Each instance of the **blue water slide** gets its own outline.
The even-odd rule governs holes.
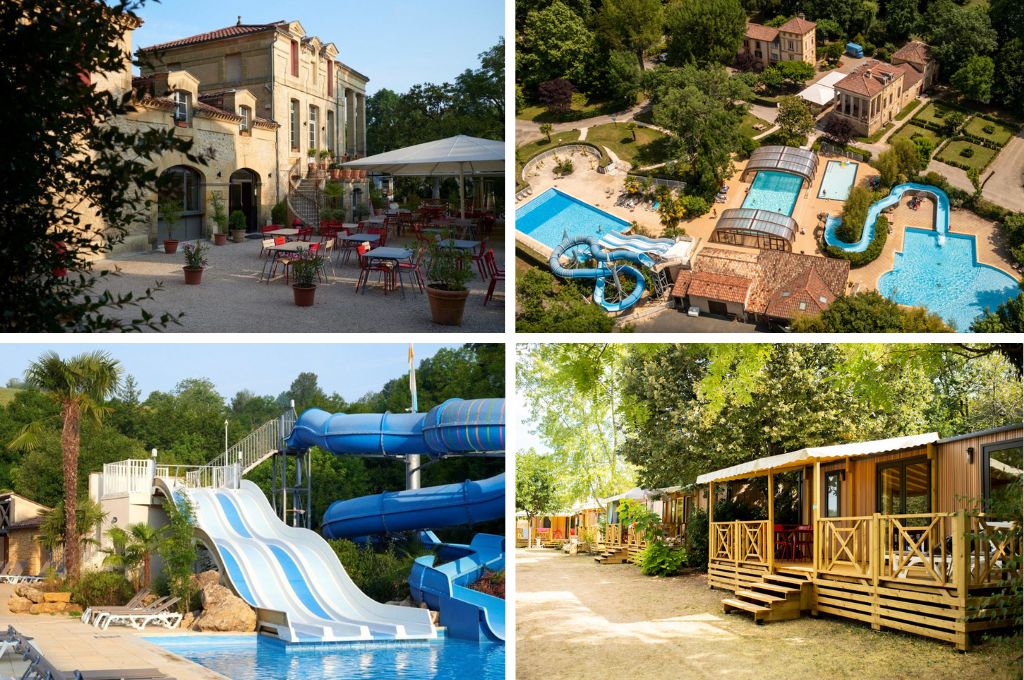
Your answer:
[[[908,191],[932,194],[936,203],[934,218],[934,226],[939,238],[939,244],[944,243],[949,227],[949,198],[943,190],[934,186],[915,183],[905,183],[893,187],[889,195],[872,204],[869,208],[865,224],[862,229],[860,240],[851,244],[841,240],[836,233],[841,223],[840,219],[831,217],[827,220],[825,230],[825,242],[829,245],[854,253],[865,251],[874,237],[876,220],[883,210],[897,204]]]
[[[417,558],[408,579],[413,600],[439,612],[440,623],[446,626],[447,635],[464,639],[501,642],[505,641],[505,603],[503,599],[474,590],[468,586],[480,579],[486,571],[503,571],[505,566],[505,537],[486,534],[476,534],[469,545],[440,543],[434,539],[435,554]]]
[[[505,451],[505,399],[479,399],[465,400],[452,398],[431,409],[428,413],[331,414],[319,409],[309,409],[300,416],[286,442],[290,449],[303,450],[316,446],[336,455],[379,456],[401,456],[418,454],[439,457]]]
[[[595,279],[594,302],[609,312],[617,313],[629,309],[639,301],[645,289],[645,282],[642,272],[629,264],[617,264],[623,261],[651,268],[655,265],[654,260],[646,254],[622,250],[605,251],[595,237],[582,235],[567,236],[553,251],[549,259],[549,267],[555,276],[568,279]],[[612,285],[621,285],[617,278],[624,275],[633,279],[635,286],[631,293],[614,303],[606,299],[605,289],[607,285],[607,277],[613,277]],[[564,255],[577,262],[591,258],[597,261],[598,267],[580,268],[570,268],[562,265],[561,260]]]
[[[371,495],[332,503],[323,515],[321,533],[328,538],[353,538],[397,532],[476,524],[504,517],[505,489],[505,477],[503,473],[489,479]]]

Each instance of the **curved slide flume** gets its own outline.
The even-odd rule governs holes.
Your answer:
[[[438,636],[427,611],[378,603],[361,592],[348,575],[330,546],[315,532],[286,525],[277,518],[259,486],[244,480],[240,489],[188,489],[179,491],[187,494],[194,506],[197,532],[204,536],[225,567],[226,577],[237,593],[253,607],[283,613],[285,622],[275,621],[262,622],[264,626],[276,629],[278,636],[287,641],[348,641],[432,639]]]
[[[627,310],[637,303],[645,290],[645,282],[642,272],[629,264],[615,264],[620,261],[628,262],[650,268],[656,264],[650,256],[641,253],[623,250],[605,251],[595,237],[578,235],[569,236],[554,248],[549,259],[549,267],[555,276],[568,279],[595,279],[594,302],[609,312],[615,313]],[[616,302],[607,301],[605,295],[606,277],[613,276],[617,281],[617,276],[625,274],[633,279],[635,286],[632,292]],[[561,261],[563,257],[576,258],[576,253],[567,252],[584,245],[589,248],[588,256],[596,260],[599,266],[591,268],[569,268],[562,265]]]
[[[893,187],[889,195],[872,204],[869,208],[860,239],[855,243],[850,244],[841,240],[836,233],[841,221],[837,218],[829,218],[825,230],[825,242],[829,245],[854,253],[865,251],[874,237],[876,220],[882,211],[898,203],[907,191],[932,194],[936,203],[934,218],[934,227],[939,236],[939,244],[944,243],[949,227],[949,198],[943,190],[934,186],[915,183],[905,183]]]

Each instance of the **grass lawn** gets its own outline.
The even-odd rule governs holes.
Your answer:
[[[895,120],[899,121],[904,119],[912,110],[920,104],[919,100],[913,99],[899,112],[895,118]]]
[[[764,120],[748,112],[744,116],[741,127],[741,131],[744,136],[752,138],[757,135],[761,134],[770,128],[771,124]],[[763,129],[757,130],[753,127],[756,125],[764,125]]]
[[[981,171],[997,153],[998,151],[966,141],[950,141],[935,158],[941,161],[952,160],[961,163],[967,164]],[[974,155],[970,159],[960,155],[960,151],[965,148],[970,148],[974,151]]]
[[[910,139],[916,134],[923,136],[933,142],[936,149],[944,138],[937,133],[929,129],[918,126],[911,122],[905,125],[898,131],[894,134],[888,140],[890,144],[897,138],[905,138]]]
[[[858,136],[853,138],[858,142],[870,144],[876,142],[892,128],[893,124],[891,121],[868,137]]]
[[[641,165],[650,165],[668,160],[665,141],[669,137],[659,131],[639,126],[634,130],[636,137],[635,142],[632,133],[623,123],[609,124],[588,128],[586,141],[610,149],[622,160],[630,163],[637,162]]]
[[[20,390],[15,388],[0,388],[0,406],[4,406],[11,402],[15,397]]]
[[[1001,146],[1005,145],[1013,135],[1014,131],[1010,128],[1000,124],[976,116],[971,118],[965,126],[964,131],[972,135],[993,142]],[[995,129],[992,133],[986,133],[984,127],[991,126]]]
[[[918,114],[914,116],[914,120],[929,122],[941,126],[945,124],[944,117],[938,116],[935,113],[941,113],[945,115],[958,110],[948,105],[938,102],[933,101],[924,107]]]
[[[529,106],[517,113],[516,118],[523,120],[528,120],[538,123],[551,123],[570,122],[587,118],[614,113],[622,108],[618,105],[608,102],[587,102],[584,96],[574,95],[572,104],[569,111],[556,113],[548,111],[547,107],[543,105],[537,105]]]

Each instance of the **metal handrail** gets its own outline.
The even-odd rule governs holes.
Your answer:
[[[280,449],[284,440],[291,432],[295,425],[296,415],[295,410],[290,410],[281,416],[265,423],[221,454],[203,466],[186,474],[186,485],[193,487],[222,486],[235,473],[224,470],[228,468],[234,469],[236,464],[240,465],[242,476],[250,471]]]

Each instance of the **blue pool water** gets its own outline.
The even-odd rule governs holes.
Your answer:
[[[940,235],[931,230],[907,228],[905,232],[904,250],[895,254],[894,268],[880,278],[878,286],[880,293],[900,304],[926,307],[930,311],[937,314],[961,332],[967,332],[972,321],[983,313],[985,307],[994,310],[998,305],[1015,296],[1019,291],[1016,281],[1009,275],[993,267],[978,263],[975,256],[975,237],[951,233],[945,236],[945,245],[940,245]]]
[[[937,240],[940,245],[946,236],[949,226],[949,199],[943,190],[933,186],[914,183],[903,183],[892,188],[889,195],[872,204],[869,208],[860,240],[852,245],[841,240],[835,232],[842,220],[829,218],[826,223],[825,232],[825,240],[827,244],[849,252],[864,252],[873,238],[877,219],[882,211],[899,203],[906,192],[928,193],[935,202],[934,217],[934,226],[938,235]]]
[[[819,190],[818,197],[833,200],[845,201],[848,197],[851,189],[855,183],[858,167],[857,163],[850,161],[844,161],[830,160],[827,164]]]
[[[235,680],[321,680],[341,678],[358,680],[376,678],[408,680],[505,680],[505,646],[500,644],[481,644],[455,639],[445,639],[434,642],[312,645],[289,645],[266,636],[246,635],[242,636],[177,636],[144,638],[149,642]]]
[[[561,242],[564,234],[575,235],[593,235],[598,237],[611,231],[621,231],[630,227],[630,223],[592,206],[574,197],[552,188],[516,210],[516,230],[552,248]]]
[[[761,209],[786,215],[791,215],[803,183],[802,177],[793,174],[773,171],[759,171],[755,177],[747,196],[742,204],[743,208]]]

